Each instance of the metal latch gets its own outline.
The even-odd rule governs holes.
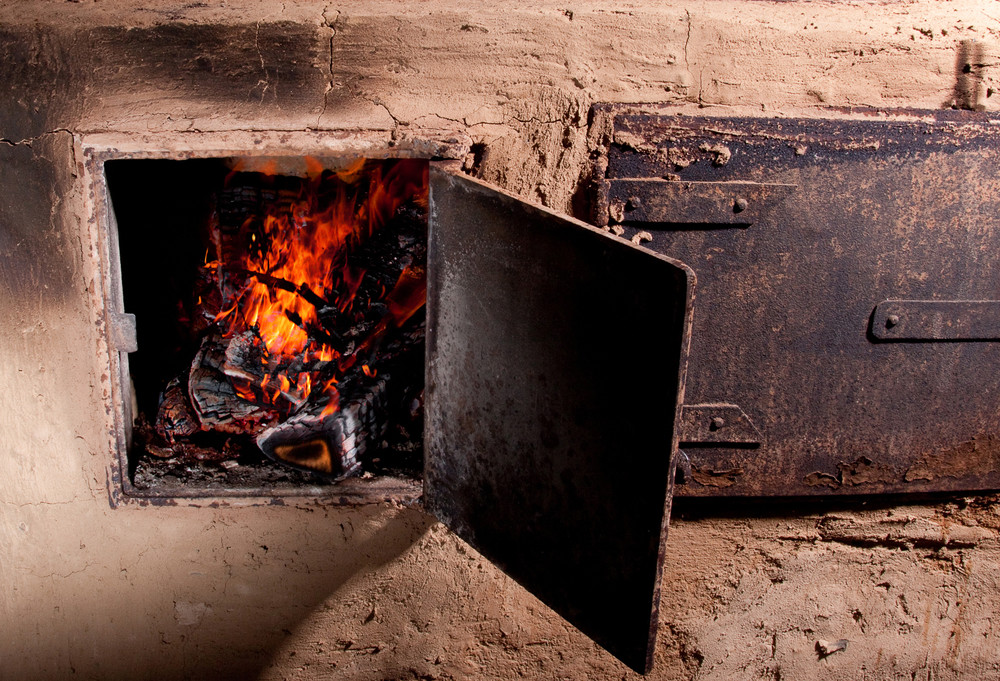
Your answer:
[[[797,185],[741,182],[670,181],[659,179],[615,179],[609,181],[607,187],[608,211],[611,222],[626,222],[698,224],[721,224],[737,226],[748,226],[754,223],[765,209],[786,198]]]
[[[109,340],[112,347],[119,351],[129,353],[138,351],[136,323],[136,318],[134,314],[126,313],[113,313],[108,313]]]
[[[885,341],[993,341],[1000,340],[1000,301],[993,300],[973,301],[907,300],[887,300],[877,305],[872,316],[872,333],[875,338]]]

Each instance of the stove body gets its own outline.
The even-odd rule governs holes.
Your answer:
[[[0,103],[5,370],[2,538],[15,555],[10,594],[2,602],[14,677],[60,676],[78,668],[95,678],[205,675],[222,667],[236,679],[289,668],[292,652],[334,674],[347,668],[380,679],[393,664],[400,674],[461,676],[489,643],[466,649],[467,622],[490,622],[489,641],[514,641],[503,675],[530,661],[546,673],[620,678],[624,668],[490,566],[489,557],[636,669],[647,669],[652,652],[662,664],[688,665],[684,624],[673,627],[684,590],[702,582],[671,583],[670,568],[684,567],[663,543],[671,489],[694,496],[812,495],[992,488],[995,483],[988,399],[994,388],[961,364],[990,365],[994,148],[990,116],[974,115],[944,133],[946,150],[905,143],[888,154],[897,132],[940,140],[950,121],[910,111],[902,128],[869,120],[871,111],[819,109],[812,90],[834,104],[857,101],[854,78],[838,76],[841,92],[829,94],[796,17],[754,3],[707,7],[702,25],[689,10],[640,3],[641,22],[604,10],[559,9],[471,17],[466,7],[444,6],[444,14],[367,6],[352,15],[289,4],[282,16],[220,17],[201,5],[102,14],[102,8],[70,3],[63,15],[17,5],[4,19],[4,80],[11,94]],[[629,471],[592,456],[606,468],[584,486],[555,455],[525,465],[474,463],[487,474],[473,485],[456,472],[462,463],[430,464],[427,484],[450,492],[429,503],[481,556],[411,507],[425,486],[349,480],[333,493],[302,488],[282,495],[188,498],[129,495],[122,458],[130,406],[122,359],[131,346],[115,258],[113,213],[109,210],[100,166],[110,158],[206,158],[230,155],[418,156],[449,167],[451,177],[474,174],[530,201],[623,229],[619,239],[572,222],[584,241],[624,253],[619,269],[653,291],[616,309],[620,324],[667,309],[673,322],[667,343],[655,329],[639,334],[640,342],[603,327],[597,337],[574,340],[578,323],[565,321],[559,334],[613,391],[608,410],[649,423],[654,406],[664,416],[651,430],[621,436],[648,448],[638,482],[627,488]],[[989,59],[915,42],[913,50],[893,51],[893,65],[936,64],[916,95],[875,66],[864,72],[894,103],[921,110],[947,106],[995,106],[986,98]],[[564,580],[557,572],[573,568],[545,551],[552,536],[592,554],[629,544],[643,555],[627,605],[594,598],[597,610],[584,612],[568,585],[592,591],[602,578],[586,572]],[[455,428],[472,414],[492,421],[494,444],[510,446],[507,424],[532,432],[542,452],[572,445],[572,421],[592,428],[593,413],[560,412],[544,398],[455,414],[441,407],[439,428]],[[928,200],[915,214],[905,204],[850,206],[844,239],[818,215],[838,210],[826,198],[818,162],[850,188],[855,171],[837,175],[840,153],[866,169],[867,197],[895,188],[886,173],[907,178],[908,196]],[[774,24],[801,59],[763,77],[725,56],[752,52],[757,38],[732,28],[736,15]],[[616,535],[611,548],[581,543],[538,517],[565,510],[590,534]],[[551,482],[545,514],[536,513],[509,486],[527,472]],[[509,534],[513,507],[542,561],[526,568],[496,553],[520,548]],[[879,227],[878,268],[849,248],[865,248],[874,234],[864,221],[890,209],[906,228]],[[663,125],[676,111],[642,104],[614,110],[611,129],[595,101],[662,102],[680,105],[691,122]],[[949,256],[933,263],[935,246],[920,232],[939,212]],[[942,171],[970,173],[975,180],[937,203]],[[778,105],[803,113],[795,133],[759,113]],[[840,449],[836,423],[846,413],[854,430],[869,436]],[[500,192],[507,211],[529,224],[539,210]],[[855,149],[825,139],[823,129],[854,130]],[[681,197],[641,193],[651,180],[681,187]],[[496,589],[497,612],[482,614],[473,594]],[[620,291],[569,287],[613,307]],[[778,211],[809,186],[810,202],[788,218]],[[819,388],[801,368],[816,365],[836,370]],[[542,261],[570,261],[569,246],[544,246]],[[718,123],[705,121],[701,102],[727,106]],[[473,528],[467,518],[489,513],[481,499],[507,506]],[[599,495],[644,492],[604,510]],[[459,295],[446,308],[459,321],[472,315]],[[917,397],[926,416],[901,418],[902,406]],[[689,337],[693,354],[687,395],[682,370]],[[714,34],[741,36],[696,55]],[[642,525],[615,514],[635,500]],[[949,262],[980,266],[974,278],[949,270]],[[843,8],[842,22],[869,20],[859,7]],[[905,395],[895,394],[896,362],[905,367]],[[681,282],[692,271],[705,292],[692,294]],[[929,157],[939,174],[930,186],[921,185]],[[834,54],[839,32],[816,34]],[[807,533],[812,523],[790,513],[787,522]],[[450,353],[479,347],[452,337]],[[503,366],[503,354],[466,373]],[[683,484],[670,488],[676,452]],[[939,395],[981,389],[973,400]],[[483,434],[474,423],[448,437]],[[922,255],[895,269],[883,260]],[[804,410],[795,409],[800,388],[809,390]],[[643,384],[643,373],[653,364],[658,381]],[[888,22],[879,44],[895,44]],[[561,387],[585,397],[591,385]],[[485,653],[486,667],[508,653]],[[628,625],[608,613],[627,609]],[[816,307],[835,306],[834,322]]]

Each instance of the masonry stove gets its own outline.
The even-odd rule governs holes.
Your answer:
[[[350,144],[338,153],[302,147],[300,155],[281,149],[123,152],[96,145],[83,150],[92,187],[109,363],[115,389],[110,396],[113,503],[174,503],[181,498],[259,495],[272,499],[311,495],[333,503],[420,503],[563,616],[638,670],[650,665],[670,496],[693,292],[693,275],[683,264],[513,197],[462,174],[457,163],[408,150],[369,150],[363,162]],[[352,234],[344,251],[308,245],[306,256],[322,255],[318,280],[283,267],[291,231],[315,236],[334,212],[329,196],[351,196],[341,228]],[[384,191],[377,180],[401,174],[415,180],[385,209],[371,202]],[[267,317],[259,308],[260,298],[282,301]],[[277,344],[268,345],[268,324],[281,326]],[[359,216],[366,234],[356,238]]]
[[[996,117],[963,113],[846,114],[842,120],[702,119],[676,116],[669,107],[595,106],[591,137],[598,140],[592,192],[596,228],[530,205],[459,173],[458,164],[419,145],[402,153],[385,147],[370,155],[428,158],[427,285],[423,393],[422,459],[405,475],[351,476],[330,485],[343,472],[241,489],[138,487],[124,457],[113,471],[113,499],[259,493],[271,496],[314,494],[336,501],[416,501],[581,629],[637,669],[648,669],[675,464],[684,495],[802,495],[971,489],[996,487],[995,383],[976,369],[995,359],[997,332],[995,237]],[[98,304],[106,310],[109,365],[119,388],[111,403],[115,452],[128,449],[130,376],[123,353],[133,347],[120,289],[118,229],[106,200],[103,167],[128,162],[114,148],[88,150],[106,292]],[[353,157],[349,143],[331,155],[307,147],[217,153],[141,152],[142,158],[297,158],[312,154],[335,169]],[[683,399],[688,345],[693,345],[689,399]],[[273,283],[307,294],[299,282],[275,276]],[[698,311],[692,316],[694,273],[700,278]]]

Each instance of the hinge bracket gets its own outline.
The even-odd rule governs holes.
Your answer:
[[[963,300],[886,300],[876,306],[872,318],[872,336],[882,341],[1000,341],[1000,301],[994,300],[967,301]]]

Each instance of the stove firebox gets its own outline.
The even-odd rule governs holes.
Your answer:
[[[300,158],[124,159],[106,161],[105,172],[117,230],[124,308],[136,318],[136,351],[127,357],[134,414],[127,455],[130,483],[138,493],[189,495],[325,487],[351,476],[418,478],[422,463],[422,403],[427,244],[428,161],[417,159],[324,159]]]
[[[672,483],[695,279],[686,266],[457,173],[456,163],[420,160],[340,161],[347,156],[201,158],[183,150],[127,157],[111,146],[85,153],[94,188],[95,250],[101,256],[104,335],[109,351],[111,435],[120,458],[108,471],[112,505],[126,498],[252,496],[321,496],[335,503],[416,502],[601,645],[641,672],[650,668]]]

